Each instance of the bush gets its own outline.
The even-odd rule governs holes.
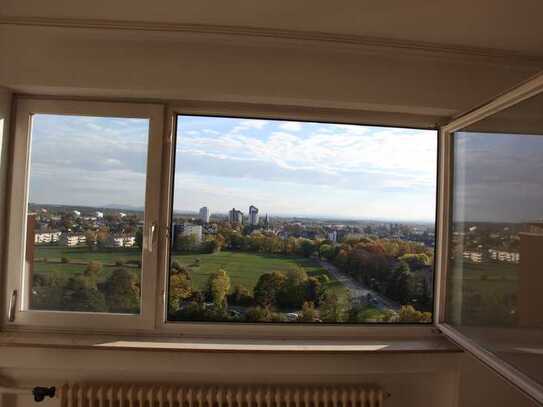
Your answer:
[[[61,263],[62,263],[66,264],[70,262],[70,260],[66,257],[62,257],[61,259]]]

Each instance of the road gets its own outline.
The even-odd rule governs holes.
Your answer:
[[[343,273],[336,267],[330,263],[324,260],[319,260],[320,265],[332,276],[347,288],[350,292],[353,302],[365,302],[367,295],[370,294],[375,299],[375,303],[373,305],[379,309],[391,309],[397,311],[400,309],[400,305],[376,292],[376,291],[369,288],[363,284],[355,280],[347,274]]]

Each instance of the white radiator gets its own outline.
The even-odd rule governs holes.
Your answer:
[[[328,386],[316,387],[278,386],[274,387],[262,386],[204,386],[139,385],[66,384],[60,388],[59,395],[62,407],[382,407],[384,399],[388,396],[381,388],[361,386]]]

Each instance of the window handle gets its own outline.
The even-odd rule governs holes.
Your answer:
[[[8,321],[10,322],[14,322],[15,318],[16,305],[17,299],[17,290],[13,290],[11,295],[8,312]]]

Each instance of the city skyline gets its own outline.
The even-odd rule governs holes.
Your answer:
[[[194,116],[179,116],[174,207],[179,212],[196,209],[204,202],[214,213],[226,213],[233,207],[247,207],[248,197],[253,205],[277,216],[288,216],[434,222],[437,151],[437,135],[435,131],[380,127],[271,120]]]

